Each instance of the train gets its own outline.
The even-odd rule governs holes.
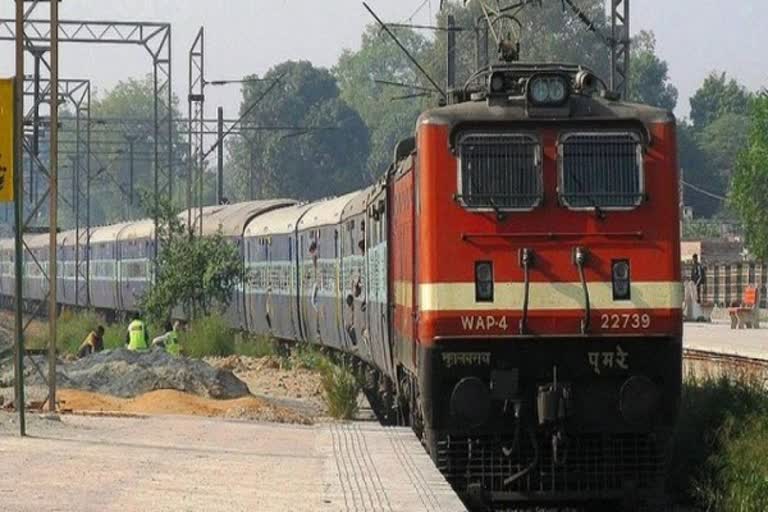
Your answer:
[[[239,249],[249,276],[237,289],[225,314],[232,328],[325,347],[350,359],[361,370],[368,396],[384,421],[411,426],[445,477],[466,500],[489,506],[614,503],[617,509],[663,503],[666,453],[679,406],[682,358],[679,183],[674,115],[666,110],[623,101],[605,91],[592,71],[577,65],[508,62],[489,66],[471,86],[451,91],[450,100],[421,114],[412,135],[395,146],[391,166],[378,181],[362,190],[316,202],[276,199],[206,207],[201,216],[205,235],[220,231]],[[150,219],[92,229],[88,279],[83,284],[74,261],[77,238],[73,232],[59,233],[58,301],[64,306],[85,307],[81,295],[100,311],[136,311],[138,297],[151,285],[155,227]],[[43,277],[48,256],[47,235],[29,236],[24,264],[24,300],[43,301],[46,292]],[[10,301],[14,282],[12,240],[0,240],[0,294]]]

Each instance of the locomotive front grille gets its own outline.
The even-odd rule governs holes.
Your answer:
[[[458,153],[460,161],[459,194],[458,198],[465,207],[475,209],[510,210],[528,210],[538,205],[542,196],[542,186],[540,160],[540,146],[533,136],[522,134],[480,134],[467,134],[459,138]]]
[[[450,436],[437,444],[437,465],[449,481],[460,490],[479,483],[486,492],[507,494],[552,493],[587,496],[621,491],[629,484],[639,491],[658,489],[662,483],[664,467],[663,445],[650,434],[605,434],[581,435],[571,440],[567,451],[556,463],[549,438],[541,435],[536,436],[537,450],[533,447],[527,435],[521,435],[514,453],[508,451],[516,444],[512,436],[499,437],[481,436],[465,437]],[[538,451],[538,462],[530,471],[514,481],[508,480],[523,471],[537,456]]]
[[[643,196],[643,182],[642,147],[639,136],[633,132],[619,133],[570,133],[561,137],[559,144],[560,196],[563,203],[572,208],[631,208],[641,203]]]

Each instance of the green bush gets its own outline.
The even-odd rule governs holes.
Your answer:
[[[720,449],[711,455],[707,462],[708,472],[706,479],[698,482],[695,491],[707,510],[716,511],[765,512],[768,508],[768,416],[751,416],[739,424],[733,417],[729,418],[721,430],[717,440]]]
[[[346,365],[336,365],[326,358],[320,368],[322,375],[321,382],[323,390],[323,397],[331,417],[338,419],[353,419],[358,411],[358,398],[361,387],[359,382],[353,371]]]
[[[206,356],[228,356],[235,353],[235,337],[222,315],[214,313],[197,319],[191,322],[184,333],[180,337],[180,341],[184,355],[191,357],[200,358]]]
[[[172,201],[160,200],[147,194],[142,194],[141,201],[146,208],[148,217],[157,219],[158,254],[155,260],[156,279],[154,285],[147,288],[146,292],[140,299],[141,310],[146,312],[147,319],[162,323],[170,312],[179,306],[194,317],[222,311],[230,302],[236,285],[248,277],[242,258],[236,246],[220,230],[215,234],[203,237],[197,236],[195,230],[185,226],[179,213]]]
[[[768,510],[765,504],[768,481],[768,396],[763,379],[755,375],[734,372],[731,376],[700,378],[689,377],[684,384],[680,416],[674,436],[669,474],[669,488],[680,500],[701,505],[710,511],[753,510]],[[756,454],[762,454],[759,461]]]

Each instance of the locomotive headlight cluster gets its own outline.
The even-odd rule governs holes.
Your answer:
[[[568,99],[569,93],[569,85],[565,76],[549,74],[551,75],[536,75],[531,78],[528,83],[528,98],[530,102],[537,106],[545,107],[550,106],[560,106]]]
[[[630,290],[631,288],[630,269],[629,260],[615,260],[612,264],[612,278],[613,300],[629,300],[631,296]]]
[[[476,302],[492,302],[494,294],[493,265],[489,260],[475,263],[475,280]]]

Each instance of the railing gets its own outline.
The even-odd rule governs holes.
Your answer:
[[[734,304],[742,302],[744,292],[747,287],[755,287],[759,289],[760,302],[759,307],[764,308],[768,307],[768,302],[766,296],[766,285],[768,281],[768,265],[764,262],[742,262],[740,263],[725,263],[705,264],[706,273],[700,292],[702,302],[715,304],[720,307],[728,307]],[[691,264],[684,264],[682,271],[683,281],[690,280]]]

